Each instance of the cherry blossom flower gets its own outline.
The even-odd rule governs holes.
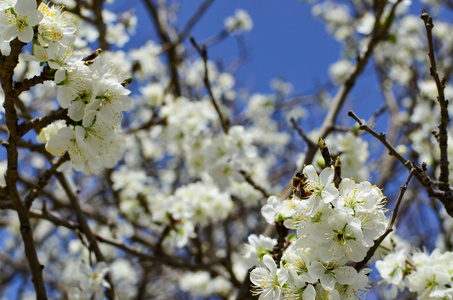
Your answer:
[[[269,255],[265,255],[263,258],[263,266],[255,269],[251,272],[250,277],[255,289],[253,292],[256,294],[260,294],[260,299],[266,300],[279,299],[281,293],[281,289],[288,279],[288,270],[284,268],[277,268],[274,259]]]
[[[343,285],[349,285],[355,282],[357,278],[357,271],[352,267],[344,265],[348,259],[343,259],[343,261],[333,261],[326,263],[327,262],[316,261],[312,262],[308,270],[309,274],[315,279],[319,279],[324,289],[329,290],[333,290],[337,282]]]
[[[71,45],[74,41],[77,28],[73,23],[73,16],[66,11],[63,11],[63,6],[52,5],[51,8],[46,2],[42,2],[38,8],[38,10],[43,14],[43,18],[39,24],[37,37],[39,44],[43,47],[48,47],[53,48],[57,42],[64,45]]]
[[[271,238],[260,235],[251,234],[248,238],[248,242],[244,246],[244,252],[243,257],[244,262],[248,268],[253,267],[259,263],[262,259],[265,254],[268,254],[277,242],[276,240]]]
[[[105,262],[101,261],[96,265],[95,269],[86,264],[82,263],[80,265],[80,271],[83,277],[80,281],[79,285],[82,291],[91,295],[95,294],[94,295],[94,299],[98,300],[103,298],[104,294],[104,288],[110,288],[110,284],[106,281],[105,277],[109,271],[109,268]]]
[[[285,300],[299,299],[312,300],[316,300],[316,292],[314,287],[312,284],[308,284],[303,276],[299,276],[293,269],[289,269],[289,275],[288,279],[281,292],[280,299]]]
[[[36,0],[18,0],[14,7],[9,8],[4,11],[0,12],[0,27],[4,27],[2,34],[2,40],[7,41],[11,41],[17,37],[21,42],[27,43],[32,41],[33,37],[33,27],[37,25],[42,20],[43,16],[41,12],[36,9],[37,5]]]
[[[385,256],[383,260],[378,260],[376,263],[376,269],[379,271],[380,275],[387,284],[391,285],[391,293],[392,297],[396,297],[399,290],[405,290],[406,285],[403,279],[403,272],[405,272],[405,262],[408,256],[410,251],[410,244],[404,241],[400,241],[396,246],[393,252]]]
[[[236,34],[244,32],[247,32],[251,30],[253,26],[253,23],[249,15],[245,10],[241,9],[237,9],[234,16],[229,17],[225,19],[225,28],[228,32]]]
[[[309,165],[304,168],[303,172],[307,177],[307,185],[306,190],[310,190],[312,194],[308,200],[309,202],[309,206],[306,214],[309,216],[313,216],[316,212],[319,206],[321,201],[324,203],[329,203],[336,199],[339,193],[334,184],[333,183],[334,176],[334,172],[333,168],[327,168],[322,171],[318,177],[318,175],[315,169],[312,165]]]
[[[279,199],[279,198],[275,196],[271,196],[267,199],[267,203],[261,208],[261,212],[263,216],[268,224],[274,224],[275,222],[283,219],[283,217],[289,217],[292,213],[292,207],[290,202],[283,199]]]

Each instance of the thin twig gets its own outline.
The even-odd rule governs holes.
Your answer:
[[[150,119],[144,123],[134,128],[131,128],[126,131],[125,134],[132,134],[142,130],[148,130],[154,126],[157,125],[166,125],[167,121],[166,118],[159,118],[159,114],[157,110],[155,110],[152,115]]]
[[[443,191],[450,191],[448,180],[449,180],[449,171],[448,164],[449,166],[448,153],[448,136],[447,127],[450,120],[448,110],[448,100],[445,99],[444,91],[445,85],[445,77],[441,80],[438,75],[434,51],[432,32],[433,24],[432,19],[424,8],[422,11],[421,18],[424,22],[425,26],[429,50],[428,54],[430,62],[430,74],[433,78],[436,84],[438,94],[437,98],[440,108],[441,115],[440,122],[438,126],[439,129],[438,138],[440,153],[440,173],[439,180],[443,183],[438,187]]]
[[[199,54],[202,58],[204,63],[204,68],[205,72],[204,77],[204,84],[208,92],[211,101],[214,106],[217,113],[223,130],[225,134],[228,134],[229,129],[229,125],[227,119],[225,119],[216,101],[211,88],[211,84],[209,79],[209,75],[207,63],[208,62],[207,51],[206,47],[204,44],[201,49],[200,47],[196,42],[193,37],[189,37],[192,44],[196,49]]]
[[[386,229],[384,233],[377,239],[375,240],[374,244],[368,251],[365,258],[355,266],[355,270],[360,271],[373,256],[375,252],[386,237],[393,231],[393,227],[395,223],[398,212],[398,210],[408,186],[410,180],[415,173],[415,169],[411,169],[407,178],[405,182],[401,187],[400,193],[396,202]]]
[[[33,129],[39,132],[39,130],[50,124],[55,121],[60,120],[65,120],[70,121],[68,115],[67,117],[68,109],[65,109],[61,108],[57,110],[44,117],[38,117],[31,120],[22,122],[18,127],[17,134],[20,136],[22,136],[29,132],[29,131]]]
[[[397,158],[404,166],[410,170],[412,167],[411,162],[403,157],[388,141],[384,133],[378,133],[372,129],[372,128],[365,124],[363,122],[353,111],[349,111],[348,114],[351,117],[359,124],[361,130],[365,131],[369,133],[379,140],[389,151],[389,154]]]
[[[324,140],[320,137],[318,137],[318,142],[322,157],[323,157],[325,163],[325,167],[330,168],[332,165],[333,161],[328,148]]]
[[[103,6],[104,0],[97,0],[92,2],[92,6],[91,9],[94,14],[95,18],[94,19],[94,25],[96,26],[99,33],[98,42],[99,40],[99,47],[103,49],[104,51],[108,51],[110,48],[110,44],[107,42],[106,37],[107,33],[106,26],[103,19]]]
[[[208,38],[201,41],[200,44],[204,45],[208,48],[217,44],[218,44],[230,36],[227,30],[224,29],[214,36]],[[189,48],[185,50],[183,55],[184,57],[188,57],[194,54],[197,51],[194,46],[193,48]]]
[[[336,125],[334,125],[332,130],[336,132],[351,132],[355,133],[356,131],[356,129],[352,127],[347,127]]]
[[[276,245],[273,248],[270,253],[272,256],[274,260],[277,265],[280,265],[281,259],[284,251],[288,245],[286,242],[286,238],[289,232],[289,230],[283,223],[283,221],[278,221],[280,222],[275,222],[275,226],[277,233],[278,236]]]
[[[377,44],[386,38],[389,30],[394,20],[395,13],[397,6],[403,1],[399,0],[394,4],[393,4],[388,15],[382,23],[381,17],[384,11],[384,7],[387,1],[376,1],[377,6],[375,16],[375,23],[365,52],[357,57],[357,62],[349,74],[347,78],[340,87],[331,104],[328,112],[318,133],[318,136],[325,138],[334,128],[336,119],[347,97],[355,84],[358,77],[363,71],[374,51]],[[311,163],[317,150],[317,147],[312,147],[307,149],[307,151],[303,165]]]
[[[44,173],[41,177],[38,182],[35,186],[29,193],[25,199],[24,202],[25,205],[28,210],[31,208],[33,202],[40,194],[43,189],[48,183],[51,177],[56,173],[58,168],[65,162],[69,160],[69,155],[67,152],[62,156],[60,157],[58,161],[54,164],[47,170]]]
[[[190,33],[192,29],[201,18],[205,12],[214,1],[215,0],[205,0],[199,7],[189,20],[184,28],[179,35],[179,42],[182,42]]]
[[[381,54],[376,53],[374,56],[375,65],[377,73],[377,77],[383,97],[385,101],[385,105],[383,108],[389,113],[387,129],[386,131],[389,141],[393,144],[395,144],[399,135],[398,133],[403,130],[404,126],[400,126],[399,107],[391,88],[386,82],[388,82],[388,76],[386,72],[386,61]],[[386,153],[382,153],[379,160],[382,167],[376,185],[384,189],[387,183],[394,175],[394,168],[396,164],[396,159]],[[380,111],[384,111],[381,109],[372,116],[376,115]],[[370,118],[369,122],[375,122]]]
[[[389,154],[393,156],[405,166],[408,170],[415,169],[414,175],[416,178],[422,185],[427,192],[428,196],[436,198],[442,202],[448,214],[453,217],[453,194],[450,189],[449,191],[434,190],[432,187],[432,181],[426,173],[426,163],[422,163],[421,167],[410,161],[404,158],[390,143],[387,139],[384,133],[378,133],[365,124],[363,122],[353,111],[349,111],[348,115],[358,122],[360,126],[360,129],[365,131],[369,133],[379,140],[389,151]]]
[[[341,173],[342,175],[341,165],[341,161],[339,155],[335,161],[334,168],[334,183],[336,188],[338,189],[340,184],[342,180]]]
[[[298,133],[305,142],[307,143],[308,147],[317,147],[317,144],[316,144],[306,135],[305,134],[302,130],[297,124],[297,123],[294,118],[292,118],[291,116],[290,121],[293,127]]]
[[[243,170],[240,171],[240,172],[244,177],[245,180],[253,187],[257,190],[261,192],[263,196],[267,198],[271,196],[271,194],[264,188],[255,182],[251,176],[247,171]]]
[[[31,87],[41,84],[48,80],[54,80],[48,76],[45,72],[41,72],[40,76],[35,76],[31,78],[28,78],[20,82],[15,83],[14,86],[15,92],[17,96],[21,94],[22,92],[27,91],[31,89]]]
[[[65,191],[65,192],[68,197],[75,212],[77,220],[80,225],[80,227],[87,238],[90,245],[90,249],[93,251],[96,256],[98,262],[103,261],[107,262],[104,256],[101,251],[96,239],[91,230],[84,212],[83,211],[76,196],[73,192],[71,188],[64,175],[60,173],[56,173],[56,176]],[[114,288],[113,281],[109,273],[105,276],[110,285],[110,290],[107,290],[106,295],[109,299],[114,300]]]
[[[187,270],[195,271],[200,270],[212,271],[212,266],[219,263],[224,264],[224,258],[216,259],[209,262],[198,264],[190,263],[183,259],[184,258],[171,257],[162,252],[157,255],[152,255],[136,249],[130,245],[118,239],[112,239],[101,235],[93,231],[92,236],[99,242],[111,245],[128,253],[138,258],[142,261],[148,261],[162,263],[169,266]],[[83,228],[80,224],[60,218],[46,211],[42,210],[30,209],[30,217],[42,219],[46,220],[58,226],[61,226],[73,230],[79,230],[83,232]],[[12,206],[4,208],[14,209]],[[214,274],[219,275],[215,271]]]
[[[168,24],[163,24],[163,19],[159,16],[162,14],[151,0],[143,0],[144,3],[150,15],[160,39],[161,40],[162,48],[166,50],[168,60],[169,68],[170,66],[171,83],[174,89],[174,93],[178,98],[181,94],[181,87],[180,85],[177,67],[179,64],[179,60],[178,55],[176,51],[177,42],[173,42],[168,33],[170,29],[166,28]]]

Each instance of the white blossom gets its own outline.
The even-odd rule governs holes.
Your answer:
[[[276,240],[271,238],[260,235],[251,234],[248,238],[248,243],[244,244],[244,251],[243,260],[245,264],[248,268],[256,266],[262,259],[264,255],[270,252],[270,251],[277,242]]]
[[[263,266],[262,266],[251,271],[250,278],[254,286],[253,292],[256,294],[260,294],[260,299],[276,299],[274,300],[280,299],[281,289],[287,280],[289,275],[287,269],[283,268],[277,268],[274,259],[269,255],[265,255],[263,258]]]
[[[225,19],[224,24],[225,22],[225,28],[228,32],[237,34],[238,33],[247,32],[251,30],[253,26],[253,23],[249,15],[245,10],[241,9],[237,9],[235,12],[234,16],[231,16]]]
[[[8,42],[16,38],[16,37],[22,42],[27,43],[33,40],[33,27],[41,21],[43,17],[42,13],[36,9],[37,5],[36,0],[18,0],[14,7],[15,8],[9,8],[0,12],[0,27],[4,28],[2,32],[2,40]]]

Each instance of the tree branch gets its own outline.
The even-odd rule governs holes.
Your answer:
[[[9,197],[18,215],[20,223],[20,231],[24,243],[25,253],[32,276],[32,280],[36,293],[37,300],[47,300],[47,294],[42,273],[44,266],[40,264],[35,247],[32,229],[28,214],[28,210],[22,202],[17,186],[18,174],[18,142],[21,137],[18,131],[18,118],[15,106],[15,102],[17,95],[14,89],[14,85],[13,78],[14,70],[18,63],[18,59],[23,47],[25,44],[16,39],[11,42],[11,53],[8,57],[2,56],[0,59],[0,76],[2,88],[5,95],[5,99],[4,103],[6,124],[9,132],[8,140],[6,145],[8,165],[5,178]]]
[[[257,190],[261,192],[263,196],[267,198],[271,196],[271,194],[265,189],[261,186],[256,183],[248,172],[244,170],[241,170],[240,172],[244,177],[245,180],[253,187]]]
[[[184,28],[179,35],[179,43],[183,41],[190,33],[192,29],[201,18],[202,16],[209,7],[214,1],[215,0],[205,0],[199,7],[197,10],[189,20]]]
[[[209,75],[207,63],[208,62],[207,51],[206,46],[202,46],[202,48],[197,44],[193,37],[190,37],[190,41],[197,51],[202,58],[203,60],[205,72],[204,77],[204,84],[208,92],[211,101],[217,113],[223,130],[225,134],[228,134],[229,128],[229,123],[228,119],[225,119],[216,101],[211,88],[211,84],[209,79]]]
[[[66,120],[68,124],[71,121],[67,115],[68,109],[61,108],[55,111],[44,117],[38,117],[31,120],[22,122],[18,127],[17,133],[20,137],[24,135],[33,129],[38,132],[43,128],[48,125],[55,121],[60,120]]]
[[[411,169],[407,178],[405,182],[400,189],[400,193],[396,202],[390,218],[389,222],[385,231],[379,238],[375,240],[374,244],[368,251],[365,258],[355,266],[355,270],[359,271],[364,267],[373,256],[375,252],[386,237],[393,231],[393,227],[395,223],[398,212],[398,210],[408,186],[409,182],[413,175],[416,169]]]
[[[43,189],[48,183],[51,177],[56,173],[58,168],[65,162],[69,160],[69,155],[67,152],[62,156],[60,157],[58,161],[54,164],[47,170],[44,173],[41,177],[38,182],[35,186],[29,193],[24,201],[25,207],[29,210],[31,207],[34,200],[39,196]]]
[[[99,33],[99,46],[102,50],[106,51],[110,49],[110,45],[109,44],[106,40],[106,26],[103,20],[102,12],[103,8],[103,4],[104,0],[95,0],[97,1],[93,1],[92,7],[92,11],[94,12],[95,17],[94,21],[94,25],[96,26]]]
[[[422,11],[421,18],[424,22],[425,26],[429,50],[428,54],[430,62],[430,74],[433,78],[436,84],[438,95],[437,100],[440,106],[441,118],[438,126],[439,130],[438,138],[440,153],[440,173],[439,180],[442,184],[439,186],[440,190],[446,192],[450,191],[449,182],[449,171],[448,164],[449,166],[448,153],[448,136],[447,127],[450,120],[448,110],[448,100],[445,99],[444,91],[445,85],[445,78],[440,80],[437,69],[434,51],[432,32],[433,24],[432,19],[424,8]]]
[[[436,198],[442,202],[448,214],[453,217],[453,195],[451,190],[445,191],[434,190],[432,187],[432,181],[426,173],[426,163],[423,163],[421,167],[410,161],[404,158],[390,143],[386,138],[384,133],[378,133],[362,122],[354,112],[351,111],[347,114],[359,123],[360,129],[365,131],[369,133],[379,140],[389,151],[389,154],[393,156],[405,166],[408,170],[415,169],[414,174],[416,178],[422,185],[427,192],[428,196]]]
[[[80,225],[80,227],[87,238],[91,248],[96,256],[98,262],[101,261],[106,261],[106,260],[100,249],[96,239],[89,226],[85,215],[81,208],[78,200],[76,196],[72,191],[72,190],[64,175],[60,173],[56,173],[56,176],[66,193],[74,210],[75,210],[77,220]],[[107,290],[106,295],[110,300],[114,300],[115,296],[113,281],[109,273],[108,275],[107,273],[106,278],[110,285],[110,290]]]
[[[290,118],[290,121],[293,127],[298,133],[301,138],[306,142],[308,147],[311,148],[319,146],[311,140],[302,130],[297,124],[294,118]]]
[[[171,82],[174,88],[174,93],[178,98],[181,94],[181,88],[177,68],[179,61],[178,56],[176,50],[177,43],[173,43],[169,36],[165,27],[159,16],[159,12],[154,3],[150,0],[143,0],[150,14],[156,28],[157,33],[160,38],[162,46],[166,51],[170,69],[171,78]]]
[[[318,136],[325,138],[333,129],[335,125],[336,119],[347,97],[355,84],[358,77],[363,71],[373,53],[374,49],[379,42],[386,38],[387,34],[394,19],[396,7],[403,1],[399,0],[391,6],[390,12],[384,23],[382,24],[381,19],[386,1],[382,1],[376,2],[381,6],[377,7],[374,27],[371,34],[371,37],[367,45],[365,53],[357,58],[357,62],[342,85],[340,87],[331,104],[328,112],[318,133]],[[307,149],[307,152],[305,157],[304,164],[310,164],[317,150],[317,147],[312,147]]]

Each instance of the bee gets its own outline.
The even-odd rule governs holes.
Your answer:
[[[314,190],[308,189],[308,178],[306,174],[300,173],[296,173],[292,180],[278,195],[279,198],[283,198],[284,199],[288,198],[292,194],[298,198],[303,200],[307,199],[312,195],[313,191]]]

